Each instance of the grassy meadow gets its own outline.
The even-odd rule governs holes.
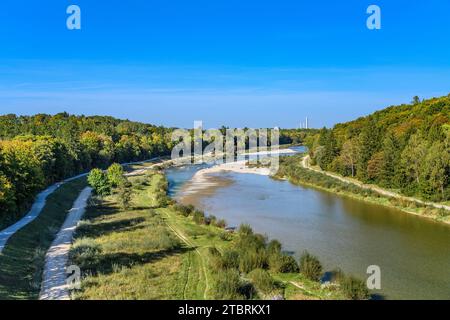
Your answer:
[[[348,299],[347,295],[336,285],[324,286],[320,282],[307,279],[304,275],[298,272],[284,273],[256,269],[248,272],[238,271],[244,265],[239,257],[233,256],[242,236],[241,231],[234,233],[227,232],[215,218],[202,216],[196,208],[187,208],[176,204],[166,196],[167,182],[164,175],[157,171],[149,171],[143,175],[129,177],[133,190],[132,207],[127,210],[120,209],[115,195],[100,198],[93,198],[84,218],[77,231],[76,238],[70,255],[71,263],[80,266],[83,278],[81,290],[71,292],[73,299],[85,300],[98,299],[121,300],[145,300],[160,299],[164,300],[243,299],[271,299],[275,298],[307,300],[336,299]],[[264,239],[259,235],[254,235],[250,229],[244,234],[252,239]],[[231,257],[230,263],[238,266],[224,266],[227,262],[227,257]],[[255,252],[249,251],[253,260]]]

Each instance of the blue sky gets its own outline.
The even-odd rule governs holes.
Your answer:
[[[313,126],[330,126],[397,103],[409,102],[415,94],[426,98],[450,93],[450,2],[446,0],[413,1],[389,0],[306,1],[302,0],[255,1],[217,0],[212,1],[134,0],[123,1],[111,0],[43,0],[37,1],[3,0],[0,7],[0,113],[34,114],[65,111],[78,114],[105,114],[147,122],[175,126],[191,126],[194,120],[203,120],[206,127],[216,127],[223,124],[235,127],[296,127],[308,115]],[[82,11],[82,31],[69,31],[66,27],[66,8],[71,4],[78,4]],[[380,5],[382,12],[382,30],[371,31],[366,28],[366,9],[371,4]]]

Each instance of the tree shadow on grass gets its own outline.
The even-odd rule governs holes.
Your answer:
[[[124,219],[115,221],[107,222],[96,223],[92,226],[91,224],[79,226],[77,230],[77,237],[85,237],[94,238],[106,235],[117,232],[124,232],[133,231],[145,228],[145,226],[139,225],[147,220],[141,217],[139,218]]]
[[[121,252],[112,254],[100,254],[85,262],[80,267],[84,275],[107,275],[119,272],[124,268],[129,268],[134,266],[138,266],[156,262],[165,258],[175,255],[181,255],[195,249],[181,246],[171,249],[164,249],[153,252],[148,252],[141,254],[133,254]]]

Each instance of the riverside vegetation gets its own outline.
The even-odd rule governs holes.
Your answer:
[[[350,122],[336,125],[333,129],[322,129],[318,134],[308,136],[307,143],[313,164],[319,165],[322,169],[338,173],[344,176],[354,177],[365,183],[376,184],[384,188],[390,189],[408,196],[416,197],[424,200],[444,203],[450,201],[450,95],[443,97],[421,101],[417,96],[410,105],[393,106],[370,115]]]
[[[328,176],[322,173],[316,172],[303,167],[302,162],[304,154],[280,158],[280,169],[274,177],[276,179],[288,179],[292,184],[310,186],[328,191],[345,196],[354,198],[389,207],[393,207],[400,210],[444,222],[449,222],[450,214],[448,210],[431,207],[426,205],[400,198],[392,198],[371,190],[362,188],[354,184],[346,183],[333,177]]]
[[[175,144],[171,139],[171,135],[174,129],[104,116],[75,116],[64,112],[54,115],[39,114],[32,116],[17,116],[13,114],[0,116],[0,230],[14,223],[28,210],[36,194],[51,184],[87,171],[96,168],[104,169],[114,162],[122,163],[144,160],[169,155]],[[312,130],[281,130],[280,142],[288,144],[295,143],[301,143]],[[222,132],[227,128],[223,127]]]
[[[191,206],[186,206],[176,203],[167,196],[168,183],[162,171],[148,170],[145,174],[130,177],[132,200],[128,209],[121,207],[116,187],[109,195],[97,195],[93,198],[85,216],[76,233],[76,238],[70,255],[71,263],[81,267],[83,275],[81,291],[73,291],[73,299],[369,299],[369,294],[364,283],[339,271],[334,272],[334,280],[326,285],[320,282],[324,273],[321,264],[316,258],[305,252],[298,263],[294,257],[283,252],[281,244],[275,240],[270,241],[263,235],[255,234],[248,225],[243,225],[235,232],[230,232],[226,227],[225,221],[209,216]]]

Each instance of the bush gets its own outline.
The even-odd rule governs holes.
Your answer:
[[[267,264],[267,258],[266,254],[264,250],[245,250],[239,252],[239,270],[244,273],[248,273],[256,269],[262,269],[266,268]]]
[[[95,266],[98,261],[100,255],[102,250],[100,245],[96,243],[93,239],[87,238],[82,238],[75,242],[70,250],[69,256],[71,261],[82,269],[85,270],[95,269]]]
[[[216,225],[218,228],[222,228],[223,229],[227,227],[227,224],[225,220],[223,219],[221,219],[217,221],[216,224]]]
[[[231,250],[225,250],[222,256],[222,268],[225,269],[238,269],[239,267],[239,254],[237,251]]]
[[[204,224],[205,220],[205,216],[204,212],[197,210],[195,210],[193,214],[193,219],[195,223],[200,224]]]
[[[168,250],[172,250],[178,247],[179,247],[180,243],[179,243],[178,239],[174,238],[170,233],[165,230],[164,231],[160,231],[157,236],[154,247],[158,249]]]
[[[246,236],[253,235],[253,231],[249,224],[243,224],[239,226],[238,234],[241,236]]]
[[[340,284],[341,288],[346,296],[350,299],[355,300],[365,300],[369,299],[370,296],[369,291],[364,281],[358,279],[351,276],[347,277],[343,277],[340,281]]]
[[[132,197],[132,184],[125,178],[123,178],[119,183],[117,191],[117,194],[118,202],[122,210],[127,210],[130,208]]]
[[[124,177],[124,172],[123,168],[120,164],[114,163],[107,170],[107,176],[109,184],[112,188],[115,188],[119,186],[125,178]]]
[[[256,288],[261,292],[264,294],[269,294],[273,292],[276,288],[275,282],[267,271],[260,269],[255,269],[250,274],[249,272],[248,277]]]
[[[185,217],[187,217],[192,214],[193,210],[194,210],[193,206],[185,206],[181,204],[176,204],[174,207],[175,210],[180,214]]]
[[[271,240],[267,246],[267,252],[269,255],[280,254],[282,249],[282,244],[277,240]]]
[[[302,255],[300,259],[300,272],[307,278],[314,281],[320,281],[322,275],[322,271],[323,269],[321,264],[319,260],[314,256],[305,251]]]
[[[298,273],[299,271],[299,267],[294,257],[288,255],[282,254],[274,254],[269,257],[269,266],[272,271],[278,273]]]
[[[232,239],[232,234],[231,234],[228,232],[222,232],[219,234],[219,238],[224,241],[231,241]]]
[[[101,170],[99,169],[92,169],[88,176],[88,181],[89,185],[93,188],[95,193],[99,195],[104,196],[109,195],[111,192],[111,188],[108,179],[107,175]]]
[[[246,297],[241,293],[243,285],[238,271],[229,269],[231,270],[225,270],[215,277],[214,282],[213,298],[216,300],[242,300]]]

